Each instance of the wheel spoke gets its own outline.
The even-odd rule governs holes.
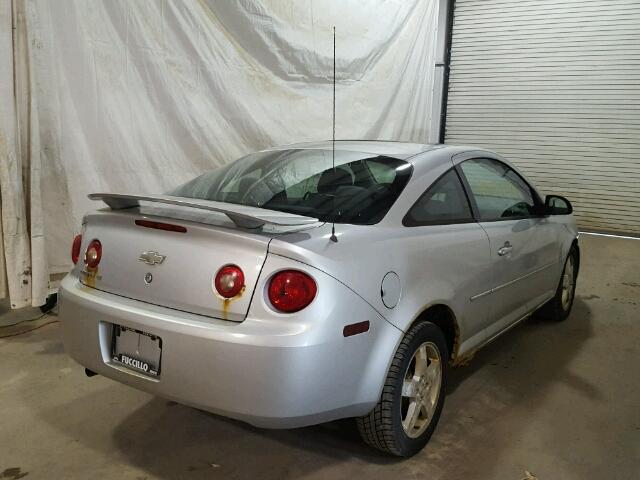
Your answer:
[[[426,379],[428,383],[432,383],[437,377],[439,373],[440,368],[439,361],[436,359],[432,359],[431,362],[427,368],[425,374]]]
[[[404,427],[406,432],[411,432],[415,426],[421,410],[422,405],[416,401],[412,401],[409,406],[407,412],[405,419],[403,422]]]
[[[425,422],[429,422],[431,415],[431,406],[429,400],[425,397],[422,402],[420,408],[423,417]]]
[[[418,350],[415,355],[415,375],[420,376],[424,374],[427,367],[428,361],[428,357],[427,352],[426,345],[423,344]]]

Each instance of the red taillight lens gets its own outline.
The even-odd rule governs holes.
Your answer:
[[[96,268],[101,260],[102,253],[102,249],[100,241],[94,238],[89,244],[85,253],[85,264],[90,268]]]
[[[74,265],[77,264],[80,255],[80,251],[82,240],[82,235],[79,234],[74,237],[71,253],[71,258],[73,262]]]
[[[178,225],[171,224],[160,222],[145,220],[135,220],[135,224],[139,226],[167,231],[177,232],[182,233],[186,233],[187,231],[186,227]]]
[[[285,270],[278,273],[272,277],[268,287],[268,298],[275,309],[282,312],[289,313],[300,311],[309,305],[315,297],[317,292],[317,287],[315,282],[308,274],[294,270]]]
[[[239,294],[244,286],[244,275],[242,270],[237,265],[228,265],[223,267],[217,272],[214,283],[216,291],[224,298],[231,298]]]

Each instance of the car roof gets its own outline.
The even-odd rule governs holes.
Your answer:
[[[447,164],[462,156],[481,156],[498,159],[505,162],[514,168],[511,164],[494,152],[485,149],[481,147],[467,145],[427,144],[394,141],[376,140],[336,140],[335,151],[346,151],[385,156],[407,161],[414,166],[414,177],[419,176],[443,164]],[[332,147],[332,140],[298,143],[269,148],[263,151],[308,150],[321,150],[330,151]]]
[[[335,140],[335,146],[336,150],[351,151],[392,157],[400,159],[405,159],[427,151],[442,148],[444,145],[434,144],[424,144],[403,142],[376,140]],[[330,139],[325,141],[297,143],[275,147],[265,150],[267,151],[298,149],[308,149],[331,150],[334,145]]]

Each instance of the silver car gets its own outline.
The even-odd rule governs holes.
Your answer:
[[[108,206],[87,215],[72,248],[74,267],[60,287],[60,314],[66,351],[92,374],[97,373],[148,392],[264,428],[290,428],[353,416],[366,443],[394,455],[409,456],[420,450],[432,435],[443,407],[448,369],[537,310],[555,320],[564,320],[571,310],[579,264],[578,236],[569,201],[556,195],[543,198],[518,170],[497,154],[477,148],[370,141],[337,141],[333,152],[331,142],[300,144],[260,151],[204,174],[164,195],[92,194]]]

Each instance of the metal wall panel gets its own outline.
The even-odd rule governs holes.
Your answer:
[[[479,145],[496,151],[518,165],[543,192],[564,194],[573,202],[578,223],[584,229],[640,235],[640,0],[571,0],[560,2],[553,0],[455,0],[445,138],[446,143]]]

